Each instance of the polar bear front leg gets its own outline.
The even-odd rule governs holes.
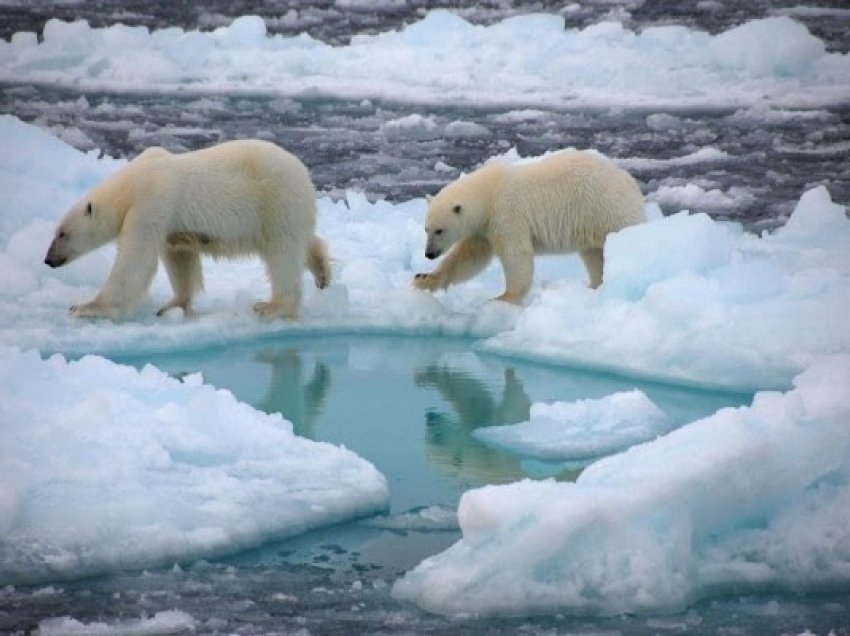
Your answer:
[[[534,259],[534,251],[530,240],[516,239],[512,244],[507,241],[500,241],[497,245],[496,249],[504,271],[506,286],[504,293],[493,300],[501,301],[520,305],[531,288],[533,279]]]
[[[480,237],[475,237],[462,240],[452,247],[439,266],[432,273],[417,273],[414,278],[414,286],[421,290],[434,292],[439,289],[444,289],[453,284],[458,284],[470,279],[482,271],[491,262],[493,251],[489,241]]]
[[[149,246],[125,241],[119,247],[115,263],[104,286],[92,301],[81,305],[71,306],[70,311],[73,316],[83,318],[116,317],[126,313],[136,306],[150,286],[157,269],[158,259],[157,251]]]
[[[173,298],[167,303],[158,309],[157,316],[161,316],[171,309],[177,307],[181,308],[186,316],[192,313],[192,300],[196,292],[203,288],[203,276],[199,252],[182,249],[167,249],[163,256],[163,260],[174,294]]]

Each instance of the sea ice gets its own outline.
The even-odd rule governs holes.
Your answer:
[[[349,99],[387,99],[422,104],[509,104],[529,108],[573,106],[615,107],[696,107],[804,106],[844,104],[847,96],[850,56],[826,52],[824,43],[787,15],[755,20],[715,35],[678,26],[654,26],[635,32],[624,27],[615,13],[610,20],[581,29],[565,28],[564,17],[552,14],[521,15],[487,26],[474,25],[449,11],[437,10],[397,31],[355,36],[347,46],[332,46],[302,34],[293,37],[269,36],[263,18],[245,15],[208,33],[171,28],[154,31],[119,24],[97,29],[82,21],[68,23],[55,19],[47,20],[41,42],[31,33],[17,33],[8,41],[0,41],[0,80],[22,83],[35,82],[99,89],[131,89],[260,91],[283,95],[320,94]]]
[[[6,584],[72,578],[128,567],[142,567],[231,552],[328,524],[381,511],[389,503],[386,479],[369,463],[344,449],[294,436],[291,425],[278,415],[267,415],[237,401],[230,392],[206,385],[198,374],[177,380],[150,366],[140,371],[92,355],[72,362],[57,354],[45,361],[37,353],[0,349],[0,581]]]
[[[579,400],[575,402],[536,403],[531,406],[530,420],[518,424],[484,427],[473,430],[473,436],[488,444],[522,456],[548,460],[578,460],[603,456],[654,438],[667,432],[672,426],[671,419],[642,392],[637,389],[610,395],[597,400]]]
[[[850,584],[850,391],[850,354],[823,357],[795,378],[790,392],[758,392],[751,406],[725,409],[652,441],[594,463],[573,483],[527,481],[467,491],[457,509],[463,538],[444,552],[427,559],[397,582],[393,594],[432,611],[449,614],[519,614],[548,613],[612,615],[629,612],[680,611],[703,596],[730,591],[777,589],[812,591]]]

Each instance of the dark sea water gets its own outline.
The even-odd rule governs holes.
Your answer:
[[[361,342],[354,345],[412,350],[400,375],[362,383],[339,356],[351,344],[304,341],[259,350],[233,349],[198,355],[125,360],[138,366],[150,361],[175,374],[202,369],[208,380],[262,409],[285,412],[305,436],[345,444],[376,464],[391,480],[393,515],[413,512],[413,519],[394,527],[354,522],[227,558],[39,586],[0,586],[0,633],[30,633],[44,619],[69,616],[89,625],[87,633],[164,633],[134,631],[126,622],[173,609],[192,616],[194,627],[169,633],[317,634],[748,634],[850,633],[850,593],[843,589],[819,596],[734,594],[699,602],[686,613],[672,616],[626,616],[602,619],[567,617],[491,620],[442,618],[393,600],[389,592],[392,582],[407,569],[460,538],[450,521],[433,525],[415,520],[422,507],[449,518],[463,489],[527,476],[528,472],[517,460],[483,448],[468,436],[471,428],[493,422],[494,413],[528,408],[522,400],[505,406],[508,384],[520,382],[527,400],[567,399],[561,387],[579,382],[588,390],[617,390],[621,379],[596,376],[565,377],[573,372],[499,362],[493,375],[479,375],[426,362],[442,348],[464,350],[464,343],[446,342],[423,354],[416,343]],[[524,156],[569,146],[592,147],[618,159],[678,157],[708,146],[727,153],[722,163],[632,169],[647,196],[664,186],[707,180],[725,192],[739,192],[735,206],[700,210],[757,231],[781,226],[805,188],[825,183],[836,201],[850,202],[850,108],[831,108],[789,117],[755,119],[730,110],[640,111],[555,109],[529,120],[509,121],[499,109],[274,97],[241,93],[107,93],[10,83],[0,84],[0,111],[50,129],[77,148],[131,158],[151,144],[181,151],[239,137],[261,137],[278,142],[305,160],[319,189],[338,197],[347,189],[363,190],[372,199],[405,200],[436,192],[450,177],[514,146]],[[562,11],[567,4],[545,0],[322,2],[223,0],[178,3],[170,0],[0,1],[0,38],[21,30],[40,32],[47,18],[86,19],[95,27],[115,23],[209,29],[228,24],[233,17],[252,13],[265,17],[269,33],[307,33],[330,43],[345,44],[355,35],[386,31],[420,19],[429,8],[452,8],[473,22],[488,24],[519,12]],[[754,18],[786,13],[803,22],[831,51],[850,52],[850,14],[847,2],[687,1],[600,0],[580,4],[566,13],[568,27],[583,27],[613,14],[634,29],[660,24],[678,24],[715,33]],[[449,139],[387,139],[381,125],[412,113],[434,116],[438,124],[459,120],[481,125],[490,133]],[[391,463],[392,452],[379,446],[395,422],[379,419],[382,411],[396,416],[400,411],[378,401],[348,409],[363,415],[346,429],[343,404],[358,404],[357,395],[383,395],[392,384],[411,410],[396,418],[406,445],[398,466]],[[724,405],[746,403],[747,396],[698,393],[667,387],[644,387],[653,398],[691,406],[693,418]],[[256,359],[261,392],[250,388],[252,379],[227,376],[227,361],[236,354]],[[548,468],[558,479],[574,479],[581,468]],[[458,406],[450,396],[463,395],[473,406]],[[455,168],[453,174],[435,169],[438,161]],[[419,478],[403,469],[415,466],[422,470]],[[274,369],[287,375],[275,386]]]

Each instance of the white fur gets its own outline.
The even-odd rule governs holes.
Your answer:
[[[467,280],[482,270],[495,255],[502,261],[507,287],[499,299],[519,304],[533,284],[533,254],[579,252],[589,273],[591,287],[602,284],[604,240],[609,233],[646,220],[640,188],[630,175],[596,152],[562,151],[534,163],[521,165],[501,164],[488,165],[446,186],[431,200],[426,221],[427,245],[425,254],[434,259],[449,250],[440,265],[430,274],[417,274],[414,283],[418,288],[433,291]]]
[[[161,257],[174,290],[174,298],[159,310],[159,314],[175,306],[189,313],[194,294],[204,286],[199,255],[227,258],[258,255],[265,261],[272,289],[271,300],[254,306],[261,315],[297,316],[301,301],[301,276],[306,263],[320,288],[328,285],[330,273],[326,246],[314,233],[316,221],[315,190],[306,167],[293,155],[271,143],[255,140],[231,141],[202,150],[176,155],[160,148],[149,149],[83,197],[61,220],[45,261],[52,266],[57,267],[116,238],[119,252],[106,284],[91,302],[71,308],[76,316],[120,316],[131,310],[148,290]]]

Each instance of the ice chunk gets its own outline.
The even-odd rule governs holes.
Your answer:
[[[728,193],[716,188],[707,190],[698,184],[690,183],[685,185],[663,185],[653,192],[649,193],[648,199],[666,207],[678,210],[683,209],[706,212],[728,212],[749,203],[754,200],[753,195],[745,190],[730,188]],[[648,166],[639,166],[644,169]],[[664,163],[659,163],[658,168]]]
[[[612,615],[622,613],[679,611],[703,596],[729,590],[765,590],[791,586],[796,592],[850,583],[850,397],[850,354],[823,358],[798,376],[788,393],[765,392],[757,394],[751,407],[723,410],[657,439],[591,465],[574,484],[528,481],[466,492],[457,510],[464,538],[449,549],[424,561],[395,584],[394,595],[439,613],[508,614],[551,613]]]
[[[365,520],[361,523],[369,526],[388,530],[407,531],[449,531],[458,529],[456,509],[440,505],[432,505],[411,510],[407,512],[387,517],[383,516],[373,517]]]
[[[176,610],[169,610],[156,613],[152,616],[107,623],[99,622],[85,623],[69,617],[53,618],[41,620],[38,625],[38,636],[108,636],[113,635],[136,636],[155,636],[165,634],[195,633],[196,623],[192,616],[184,612]]]
[[[434,139],[440,136],[440,131],[433,115],[425,117],[418,114],[412,114],[408,116],[388,121],[381,126],[381,131],[387,139],[394,140],[406,139],[417,140],[425,140]]]
[[[634,298],[642,296],[651,284],[668,279],[680,272],[704,273],[728,263],[733,250],[733,238],[728,230],[712,221],[707,215],[681,212],[654,223],[630,227],[608,237],[605,246],[605,259],[606,293]]]
[[[344,449],[295,437],[290,424],[277,415],[267,415],[239,402],[229,393],[204,384],[198,375],[176,380],[150,366],[140,371],[93,356],[70,362],[57,354],[45,361],[35,352],[0,350],[0,580],[9,583],[72,578],[120,568],[145,566],[232,552],[319,526],[381,511],[388,502],[387,483],[371,464]]]
[[[456,120],[446,125],[444,131],[445,136],[452,138],[484,138],[492,136],[490,130],[483,126],[474,122]]]
[[[511,425],[481,427],[473,431],[473,436],[488,444],[519,455],[548,460],[575,460],[602,456],[654,438],[668,431],[673,423],[642,391],[635,390],[613,394],[597,400],[581,400],[574,402],[536,403],[531,406],[530,421]]]
[[[825,48],[823,42],[812,36],[804,25],[784,16],[767,18],[738,26],[716,36],[710,44],[709,50],[722,66],[736,70],[742,70],[758,75],[774,74],[787,76],[804,74],[810,71],[813,64],[824,54]],[[781,47],[776,46],[777,41],[783,42]]]

